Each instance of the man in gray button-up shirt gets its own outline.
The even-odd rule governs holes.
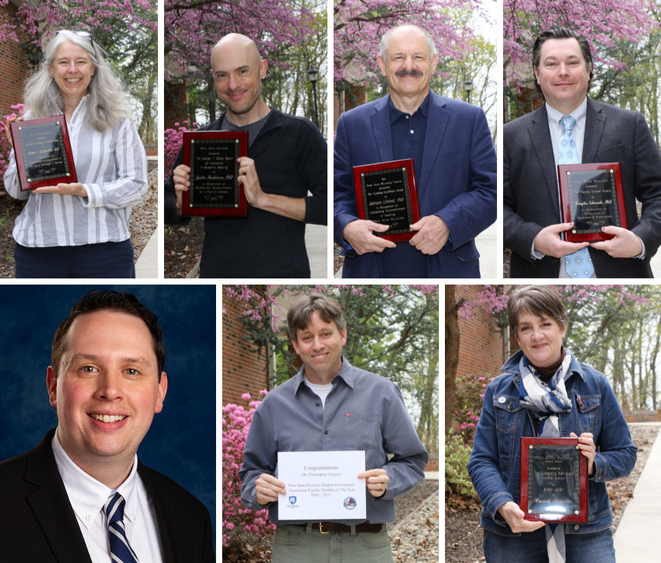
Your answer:
[[[269,507],[269,519],[278,526],[273,549],[273,561],[327,561],[341,553],[342,561],[365,561],[369,555],[371,561],[393,561],[385,524],[394,520],[394,498],[410,490],[423,479],[429,455],[420,441],[407,412],[399,388],[386,378],[353,367],[342,355],[342,347],[346,342],[347,331],[341,308],[337,302],[322,295],[310,295],[298,300],[288,311],[288,327],[293,346],[305,365],[296,376],[269,392],[254,414],[244,452],[244,461],[241,471],[243,504],[254,511]],[[367,470],[357,476],[366,481],[367,495],[366,519],[351,519],[329,522],[279,521],[277,501],[286,493],[285,484],[275,477],[278,451],[339,451],[344,450],[365,450]]]

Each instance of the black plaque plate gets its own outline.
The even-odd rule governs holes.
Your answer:
[[[390,226],[389,230],[385,233],[373,232],[374,235],[396,242],[410,240],[417,232],[410,230],[410,225],[420,220],[420,214],[413,159],[401,160],[353,167],[356,195],[358,218]]]
[[[563,214],[562,221],[575,223],[571,230],[565,233],[566,240],[570,242],[594,241],[610,239],[614,236],[602,232],[602,227],[613,226],[627,228],[620,163],[593,163],[589,164],[559,165],[558,170],[560,189],[561,206]]]
[[[182,215],[225,216],[248,217],[248,205],[242,185],[238,182],[240,165],[236,160],[242,156],[247,156],[248,131],[201,131],[197,132],[184,132],[184,164],[191,168],[189,191],[182,193]]]
[[[60,115],[51,117],[22,121],[15,121],[11,123],[12,140],[14,148],[20,185],[22,190],[29,190],[46,186],[52,186],[62,183],[78,182],[66,123],[65,115]]]
[[[587,523],[587,459],[578,448],[578,438],[521,438],[520,508],[526,513],[525,519],[534,521]]]

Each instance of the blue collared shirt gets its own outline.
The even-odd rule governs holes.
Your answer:
[[[425,99],[417,110],[411,115],[396,108],[391,97],[389,101],[389,110],[391,126],[392,153],[394,160],[412,158],[414,162],[417,184],[420,185],[420,175],[422,170],[424,145],[427,126],[427,119],[430,100],[429,92]]]
[[[429,92],[425,99],[420,106],[412,115],[401,111],[394,106],[391,96],[389,103],[389,112],[391,127],[392,152],[394,161],[410,158],[414,160],[416,182],[419,190],[421,176],[429,107],[431,96]],[[388,277],[411,277],[411,272],[416,272],[417,277],[428,277],[428,263],[427,256],[418,251],[413,251],[408,242],[401,242],[393,249],[385,249],[380,258],[384,272],[388,272]]]
[[[242,504],[253,510],[261,510],[266,507],[257,503],[255,481],[263,473],[277,476],[277,452],[364,450],[366,454],[366,470],[384,468],[390,478],[385,494],[377,499],[367,492],[366,520],[357,519],[335,520],[347,525],[356,525],[366,521],[370,523],[383,523],[395,520],[394,498],[410,490],[423,479],[429,455],[419,439],[407,412],[398,386],[384,377],[355,368],[344,357],[342,368],[332,382],[333,388],[322,407],[321,399],[304,383],[304,368],[290,380],[270,391],[255,411],[244,450],[244,461],[239,474],[242,480]],[[277,525],[301,524],[305,521],[278,521],[278,503],[272,503],[268,506],[270,520]],[[386,454],[395,454],[389,461]]]

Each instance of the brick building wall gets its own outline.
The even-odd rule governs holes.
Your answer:
[[[245,310],[245,305],[233,299],[223,295],[223,306],[225,311],[223,315],[222,358],[222,404],[234,403],[245,406],[245,402],[240,398],[243,393],[250,393],[253,399],[259,398],[259,391],[267,388],[267,360],[262,349],[261,357],[256,351],[256,347],[251,342],[246,340],[248,333],[241,319]],[[265,286],[252,286],[255,291],[266,291]]]
[[[23,93],[24,83],[31,73],[29,64],[19,43],[9,40],[0,43],[0,74],[2,78],[2,86],[0,90],[0,112],[2,116],[12,113],[11,106],[23,102]],[[0,6],[0,20],[11,19],[16,15],[17,7],[11,2],[4,6]],[[19,41],[23,43],[29,41],[29,35],[19,32]]]
[[[525,88],[521,93],[517,95],[517,109],[519,113],[519,116],[530,113],[541,107],[544,103],[544,99],[541,93],[537,92],[535,88],[531,87],[532,88]]]
[[[361,85],[351,85],[349,92],[339,91],[335,90],[334,95],[333,131],[336,131],[338,119],[341,114],[367,102],[367,91],[365,87]]]
[[[460,343],[458,368],[457,375],[484,374],[497,375],[506,358],[504,359],[502,334],[495,322],[493,315],[476,307],[473,311],[474,318],[471,320],[459,317]],[[473,299],[482,290],[482,286],[466,286],[456,285],[456,299],[464,298],[468,300]]]

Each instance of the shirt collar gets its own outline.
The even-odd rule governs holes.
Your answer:
[[[549,122],[551,126],[557,129],[561,128],[560,120],[563,116],[568,115],[572,116],[576,122],[576,127],[582,128],[585,119],[587,108],[587,95],[582,103],[569,114],[564,114],[549,105],[547,101],[546,108]]]
[[[390,95],[389,100],[390,120],[391,124],[393,123],[403,115],[410,115],[409,113],[403,112],[396,107],[393,102]],[[428,114],[428,109],[430,101],[431,95],[431,90],[429,90],[427,95],[425,99],[413,115],[414,117],[419,111],[426,118]]]
[[[86,473],[72,461],[61,445],[56,430],[52,442],[52,447],[56,463],[73,509],[77,516],[87,529],[91,529],[95,519],[110,495],[118,491],[125,500],[124,517],[133,522],[136,521],[138,508],[137,487],[136,488],[138,460],[136,454],[130,474],[124,482],[115,490],[111,489]]]
[[[338,374],[333,378],[332,382],[334,385],[336,381],[339,378],[345,382],[352,390],[354,386],[354,369],[345,357],[342,355],[342,366]],[[302,385],[305,385],[305,366],[294,376],[294,394],[295,396]]]

